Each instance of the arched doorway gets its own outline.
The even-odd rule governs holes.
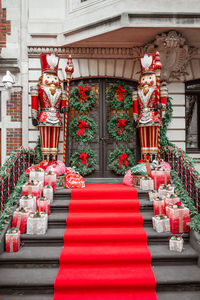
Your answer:
[[[93,108],[89,113],[89,116],[93,118],[97,125],[97,133],[95,138],[90,142],[82,144],[76,142],[69,134],[69,125],[73,119],[79,116],[79,112],[74,109],[70,107],[68,122],[68,131],[66,155],[67,165],[71,164],[70,163],[70,158],[73,153],[79,149],[84,148],[91,148],[94,152],[96,156],[97,162],[97,167],[95,171],[86,177],[117,177],[119,176],[109,169],[108,162],[109,153],[118,148],[128,148],[134,153],[136,161],[138,160],[139,152],[138,154],[139,148],[138,139],[136,130],[134,130],[133,137],[128,141],[115,141],[109,133],[107,126],[108,122],[115,116],[118,114],[124,113],[128,114],[135,128],[133,120],[133,110],[132,105],[127,111],[121,111],[113,110],[110,106],[106,101],[106,92],[110,85],[117,81],[117,79],[105,78],[97,78],[93,79],[75,80],[71,81],[70,86],[71,90],[82,82],[90,85],[96,94],[97,100]],[[130,81],[123,81],[133,90],[137,89],[137,83]]]

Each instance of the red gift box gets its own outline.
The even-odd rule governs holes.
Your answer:
[[[164,199],[156,198],[158,199],[154,199],[153,202],[154,208],[154,212],[155,216],[158,215],[165,215],[166,210],[165,209],[165,204]]]
[[[161,184],[165,184],[166,185],[170,183],[170,171],[162,170],[154,170],[152,171],[151,172],[151,176],[154,181],[154,189],[157,190],[158,190]]]
[[[19,229],[15,228],[12,228],[7,231],[5,239],[6,243],[6,252],[17,252],[19,250],[20,246],[20,233]]]
[[[44,198],[45,197],[40,197],[37,201],[37,210],[40,212],[46,213],[46,214],[50,215],[50,199]]]
[[[184,206],[181,202],[179,202],[171,208],[170,209],[170,215],[169,213],[170,221],[170,229],[173,234],[175,234],[189,232],[189,228],[188,223],[190,222],[189,209]]]
[[[24,208],[19,208],[21,207],[17,208],[13,215],[12,223],[12,227],[14,227],[20,230],[21,235],[22,234],[26,233],[27,223],[27,219],[30,213],[30,211]]]

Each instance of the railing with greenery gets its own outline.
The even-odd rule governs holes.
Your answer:
[[[27,180],[26,172],[25,172],[27,168],[33,164],[39,163],[41,160],[41,154],[40,139],[38,138],[36,146],[34,149],[29,149],[31,148],[25,149],[23,146],[18,149],[14,150],[4,164],[0,169],[0,230],[1,230],[11,214],[11,209],[12,211],[13,206],[17,201],[17,196],[20,194],[23,183]]]
[[[195,170],[193,160],[190,156],[185,153],[182,149],[177,147],[174,145],[169,145],[167,148],[163,146],[163,159],[170,164],[172,169],[171,174],[177,193],[185,204],[190,210],[191,220],[191,226],[195,231],[200,231],[200,174]]]

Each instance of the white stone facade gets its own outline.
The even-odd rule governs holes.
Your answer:
[[[168,129],[168,136],[172,142],[185,149],[185,82],[189,80],[200,79],[200,13],[200,2],[196,0],[189,1],[179,0],[173,1],[169,0],[163,1],[147,0],[89,0],[82,2],[78,0],[61,0],[57,1],[49,0],[3,0],[2,7],[6,8],[7,20],[11,20],[11,35],[7,36],[6,47],[2,49],[1,58],[13,58],[17,59],[19,71],[15,71],[17,81],[13,89],[23,87],[22,108],[22,122],[17,124],[9,124],[10,120],[4,118],[0,124],[1,128],[22,126],[22,140],[25,147],[29,146],[33,147],[39,132],[31,123],[31,109],[30,86],[36,84],[41,73],[39,54],[43,51],[54,51],[61,55],[59,75],[62,80],[65,76],[65,69],[68,53],[72,54],[75,70],[73,79],[81,78],[104,77],[121,78],[134,81],[138,81],[140,67],[138,61],[139,56],[146,52],[154,52],[159,49],[163,66],[163,79],[168,82],[169,94],[173,99],[173,119]],[[63,147],[63,132],[61,132],[59,147],[61,156]],[[0,82],[0,89],[2,93],[2,101],[4,102],[7,95]],[[5,134],[2,130],[2,149],[6,143]],[[2,150],[1,154],[3,162],[7,154]],[[0,67],[0,80],[4,74]]]

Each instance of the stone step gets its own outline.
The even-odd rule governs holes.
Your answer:
[[[167,300],[171,299],[176,300],[199,300],[200,298],[200,291],[194,291],[186,292],[188,291],[180,292],[182,291],[164,292],[159,292],[158,290],[157,295],[157,299],[160,300]],[[1,295],[1,300],[53,300],[53,293],[48,295],[43,294],[27,295],[29,294],[11,295]]]
[[[30,268],[39,267],[44,267],[48,265],[50,267],[59,267],[59,257],[62,250],[62,246],[50,246],[46,247],[40,246],[34,247],[22,247],[19,252],[13,253],[8,253],[4,252],[0,257],[0,267],[26,267]],[[198,255],[194,249],[188,244],[184,246],[184,250],[182,253],[174,252],[169,250],[167,245],[151,245],[148,247],[151,253],[152,257],[152,264],[155,265],[171,265],[171,266],[183,264],[186,265],[196,264],[198,259]],[[96,257],[95,254],[97,250],[102,247],[91,248],[89,256],[86,254],[85,247],[80,247],[80,252],[85,253],[85,257],[82,261],[78,261],[79,264],[84,264],[89,262],[93,263],[93,256]],[[107,254],[107,264],[112,263],[113,254]],[[123,260],[125,265],[127,263],[126,256],[125,251],[120,260],[120,265]],[[72,246],[71,247],[72,251],[71,264],[77,263],[77,256],[73,261],[73,248],[77,248]],[[100,260],[99,262],[101,265],[102,263]],[[106,249],[104,245],[104,249]]]
[[[51,246],[56,245],[58,246],[63,245],[63,235],[66,229],[66,228],[62,227],[60,228],[50,228],[48,229],[46,234],[44,235],[32,235],[22,234],[21,236],[21,240],[24,246],[25,245],[32,245]],[[168,239],[172,236],[170,232],[158,233],[157,232],[153,230],[153,228],[149,226],[150,227],[145,227],[145,230],[147,234],[148,240],[148,245],[150,245],[157,244],[155,245],[163,244],[167,244],[169,243]],[[189,241],[189,235],[190,234],[187,233],[183,234],[184,242],[186,245]],[[84,234],[83,235],[83,239],[84,238],[85,230],[80,228],[79,232]],[[127,241],[125,237],[125,242],[129,242],[129,236],[127,236]]]
[[[167,291],[163,292],[157,291],[157,296],[158,300],[167,300],[171,299],[176,300],[199,300],[200,298],[200,291],[192,291],[192,290],[188,292],[186,291],[174,291],[169,292]],[[7,300],[11,300],[13,299],[9,299]],[[29,300],[28,298],[27,300]],[[44,300],[46,300],[45,298]]]
[[[21,292],[29,294],[32,292],[37,293],[43,289],[45,289],[45,293],[53,294],[54,281],[58,271],[58,268],[1,268],[1,274],[4,274],[0,278],[0,294],[20,293]],[[157,284],[157,291],[177,292],[184,291],[190,292],[195,291],[200,291],[200,268],[196,266],[192,265],[174,266],[176,267],[169,266],[163,265],[165,266],[153,266],[153,270],[156,278]],[[113,267],[113,273],[116,268]],[[84,266],[83,269],[84,272]]]
[[[66,219],[68,214],[67,210],[63,212],[61,209],[60,212],[57,212],[57,211],[50,214],[48,218],[48,227],[51,228],[61,228],[66,227]],[[150,226],[152,225],[152,221],[153,213],[152,211],[142,211],[141,213],[143,217],[144,226]],[[78,218],[78,213],[76,213],[78,221],[81,218]],[[124,215],[126,214],[125,212]],[[92,216],[92,213],[91,214]],[[127,214],[128,216],[128,213]],[[79,225],[78,226],[79,228]]]

